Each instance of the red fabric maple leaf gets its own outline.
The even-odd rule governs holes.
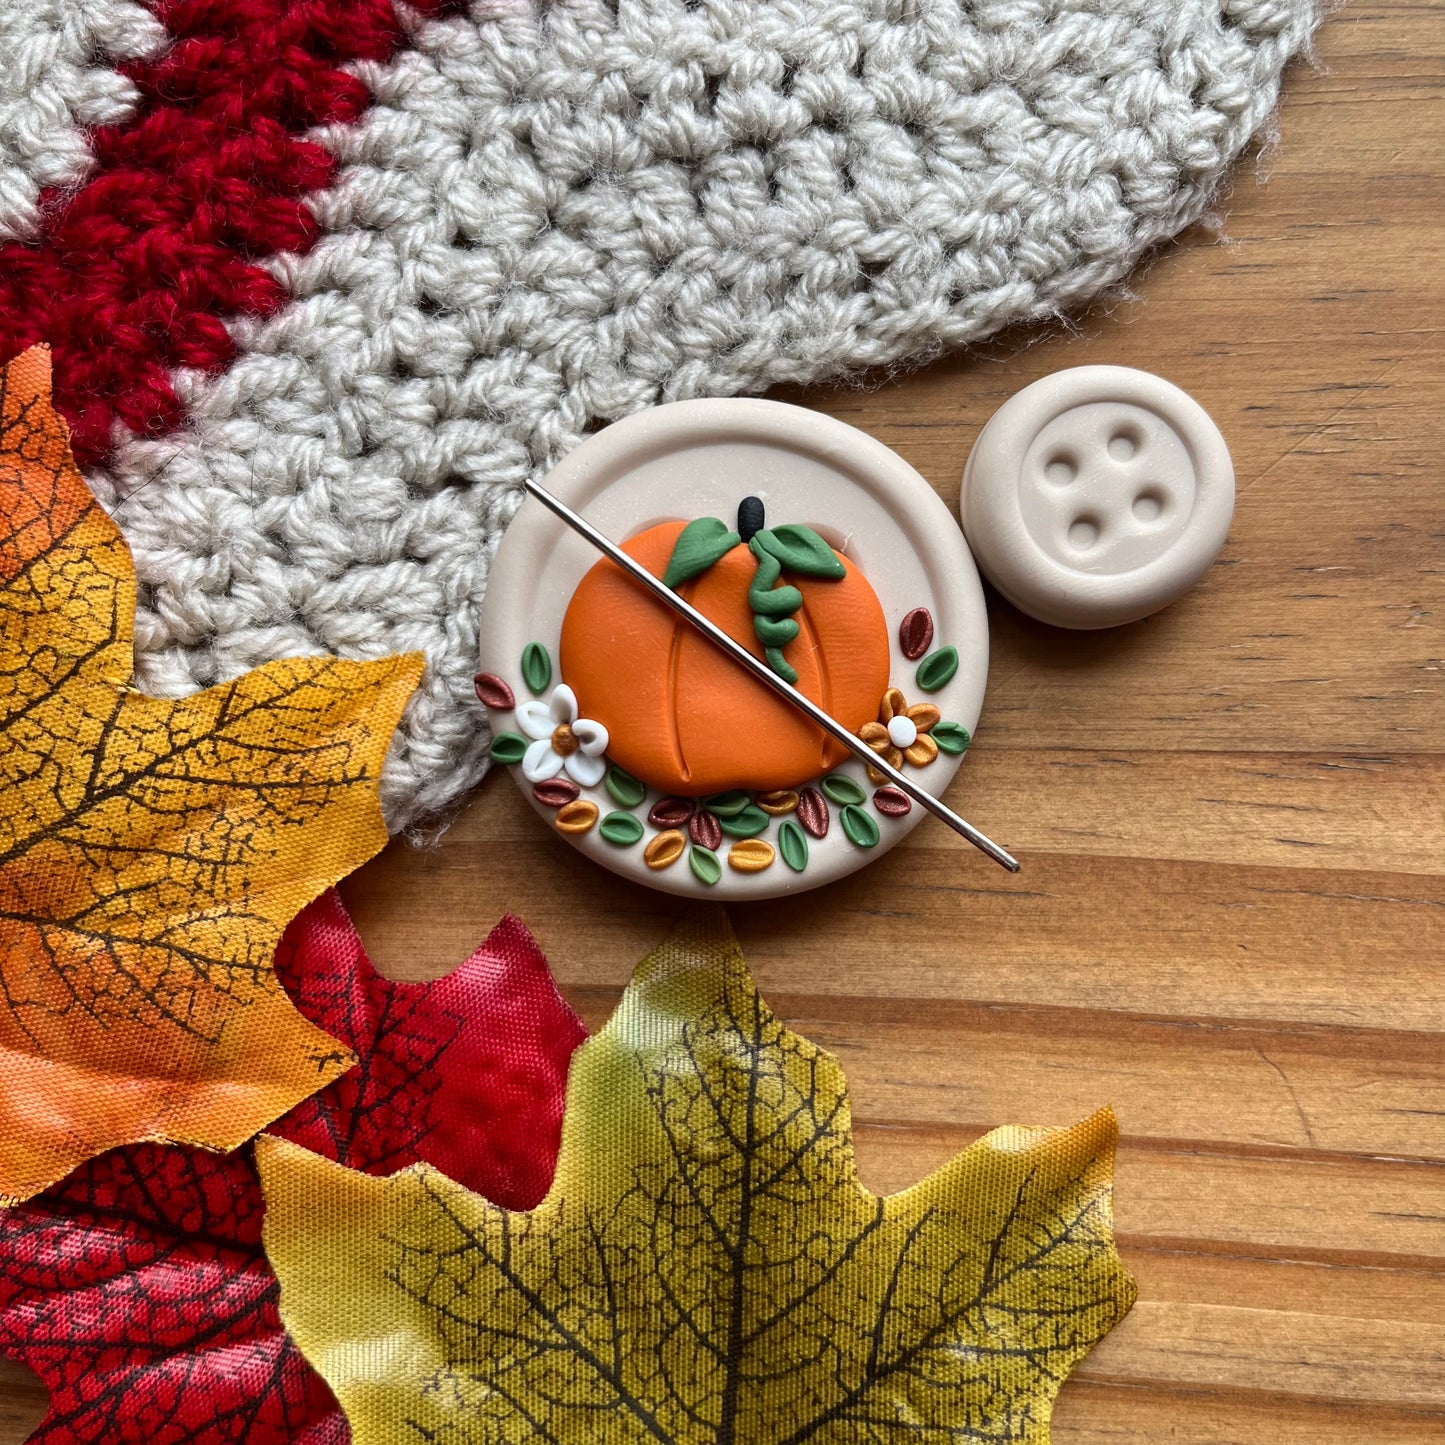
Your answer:
[[[50,1410],[31,1445],[345,1445],[350,1434],[334,1398],[284,1334],[276,1310],[277,1286],[261,1247],[263,1198],[249,1148],[227,1156],[168,1146],[139,1145],[101,1154],[44,1193],[0,1216],[0,1349],[30,1366],[51,1389]],[[287,931],[276,956],[276,971],[303,1014],[357,1052],[358,1065],[273,1125],[270,1131],[357,1169],[384,1175],[422,1159],[508,1208],[531,1209],[550,1185],[558,1148],[567,1065],[585,1030],[559,994],[535,941],[517,918],[507,916],[465,964],[429,985],[392,982],[376,974],[338,897],[331,891],[304,910]]]

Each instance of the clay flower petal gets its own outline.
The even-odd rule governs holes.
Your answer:
[[[920,734],[928,733],[941,719],[941,712],[936,705],[929,703],[916,703],[906,709],[904,715],[912,721]]]
[[[523,773],[528,781],[535,783],[554,778],[563,768],[565,760],[552,746],[549,738],[544,737],[532,743],[528,748],[522,760]]]
[[[574,691],[565,684],[560,684],[553,690],[550,700],[550,714],[554,725],[571,724],[577,720],[578,714],[577,700]]]
[[[609,735],[605,726],[594,720],[578,717],[571,727],[582,753],[599,758],[606,750],[610,741]]]
[[[901,691],[896,688],[889,688],[884,693],[880,704],[879,715],[879,722],[885,726],[892,718],[903,714],[906,709],[906,701]]]
[[[580,750],[567,756],[563,761],[566,772],[580,785],[586,787],[596,787],[602,780],[606,771],[606,764],[602,758]]]
[[[518,726],[530,739],[549,739],[556,728],[549,703],[540,701],[529,701],[518,706],[515,711],[515,716]]]
[[[892,743],[888,730],[882,723],[870,722],[859,729],[858,736],[868,744],[869,748],[895,768],[900,767],[903,757],[902,751]],[[885,782],[887,776],[870,765],[867,771],[870,778],[875,784]]]
[[[911,765],[919,767],[928,765],[937,758],[939,751],[938,745],[930,735],[920,732],[913,744],[903,751],[903,756]]]

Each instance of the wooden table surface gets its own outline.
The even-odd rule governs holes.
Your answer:
[[[1240,496],[1227,548],[1202,586],[1164,614],[1115,632],[1067,635],[1033,623],[990,594],[993,654],[979,738],[949,796],[971,819],[1019,852],[1024,870],[1012,879],[932,821],[863,873],[792,901],[737,908],[733,919],[763,990],[781,1016],[839,1055],[850,1079],[864,1182],[881,1191],[904,1187],[996,1122],[1065,1123],[1112,1102],[1122,1123],[1116,1209],[1123,1251],[1141,1286],[1138,1307],[1062,1390],[1054,1445],[1415,1445],[1445,1441],[1445,353],[1445,11],[1422,0],[1346,7],[1321,32],[1319,63],[1290,72],[1277,154],[1244,163],[1223,206],[1224,237],[1199,229],[1155,259],[1124,298],[1031,345],[1022,336],[875,388],[788,395],[868,430],[902,453],[953,505],[969,446],[993,410],[1025,383],[1064,366],[1111,361],[1159,372],[1193,393],[1221,424],[1235,454]],[[457,963],[508,908],[530,923],[589,1027],[602,1024],[637,960],[664,934],[680,905],[592,867],[540,827],[505,776],[494,777],[433,852],[396,844],[343,889],[376,961],[395,977],[430,978]],[[0,1373],[0,1445],[18,1443],[43,1412],[43,1392],[21,1368]]]

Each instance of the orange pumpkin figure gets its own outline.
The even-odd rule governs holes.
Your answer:
[[[741,668],[608,560],[590,569],[573,594],[562,624],[559,659],[561,676],[575,692],[582,712],[609,730],[608,756],[621,767],[662,792],[698,797],[738,788],[765,791],[793,787],[837,766],[849,753]],[[805,534],[824,555],[830,575],[801,575],[769,558],[747,543],[760,527],[748,527],[740,518],[741,537],[710,521],[715,551],[675,582],[683,522],[653,525],[623,545],[624,550],[671,586],[737,641],[769,663],[852,732],[873,717],[889,679],[889,636],[880,602],[861,572],[805,528],[780,528],[777,533]],[[802,598],[791,615],[797,627],[757,616],[768,597]],[[760,639],[769,627],[786,629],[792,640],[770,648]],[[778,593],[758,592],[759,578],[780,572]]]

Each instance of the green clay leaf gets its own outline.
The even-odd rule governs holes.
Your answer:
[[[958,671],[959,657],[955,647],[946,646],[931,653],[920,663],[915,676],[916,685],[924,692],[936,692],[948,683]]]
[[[780,826],[778,837],[778,848],[785,864],[795,872],[803,872],[807,866],[809,855],[807,838],[800,826],[791,819],[785,819]]]
[[[865,849],[874,847],[880,840],[880,831],[877,824],[871,815],[858,806],[848,805],[843,808],[841,814],[841,823],[846,836],[854,845]]]
[[[941,751],[952,754],[961,754],[967,749],[971,741],[971,736],[968,730],[960,724],[952,721],[942,721],[934,725],[930,733]]]
[[[540,643],[533,642],[527,644],[522,653],[521,668],[523,678],[532,693],[540,694],[546,690],[550,684],[552,675],[552,663],[547,649]]]
[[[792,642],[800,633],[800,624],[791,617],[775,619],[759,614],[754,614],[753,623],[755,633],[760,641],[767,647],[781,648]]]
[[[865,790],[853,779],[846,774],[836,773],[823,778],[820,785],[825,796],[838,806],[857,805],[862,804],[866,798]]]
[[[626,809],[638,806],[646,797],[646,786],[627,772],[614,764],[610,766],[605,778],[605,787],[610,796]]]
[[[761,531],[752,540],[774,555],[785,568],[798,575],[841,581],[846,575],[846,567],[825,540],[811,528],[796,524],[785,524],[778,527]]]
[[[703,798],[703,806],[709,811],[721,818],[734,816],[744,810],[752,801],[751,794],[742,790],[732,790]]]
[[[642,838],[644,830],[642,822],[631,813],[616,811],[609,814],[601,821],[598,831],[605,840],[614,845],[620,847],[633,845]]]
[[[725,523],[715,517],[702,517],[687,524],[676,541],[663,578],[664,585],[674,588],[707,570],[741,542],[740,536],[727,528]]]
[[[766,830],[771,820],[769,815],[763,809],[750,805],[731,816],[719,818],[720,827],[726,835],[737,838],[744,838],[757,836]]]
[[[694,844],[689,849],[688,859],[690,868],[695,877],[706,886],[713,886],[719,882],[722,872],[722,865],[715,852],[703,846]]]
[[[490,750],[490,756],[493,761],[507,765],[520,763],[529,745],[528,739],[519,734],[511,732],[504,732],[494,736]]]

